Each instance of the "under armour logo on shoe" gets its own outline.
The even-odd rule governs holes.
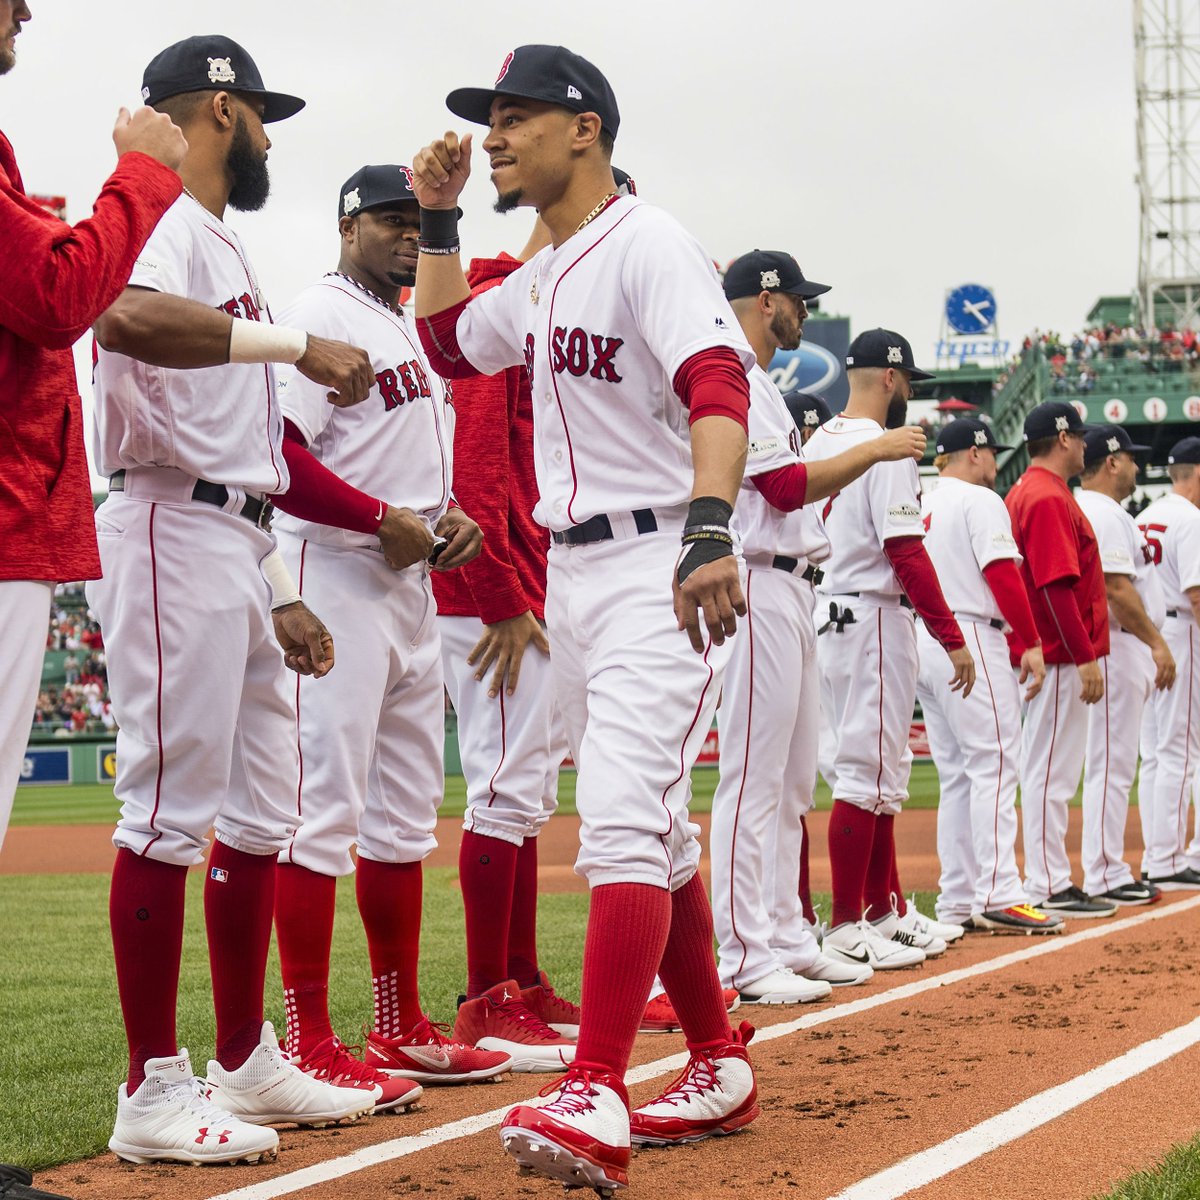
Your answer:
[[[218,1138],[219,1144],[224,1144],[228,1142],[232,1130],[226,1129],[219,1131],[219,1133],[210,1133],[209,1127],[201,1127],[198,1131],[199,1135],[195,1141],[196,1144],[203,1144],[210,1136]]]

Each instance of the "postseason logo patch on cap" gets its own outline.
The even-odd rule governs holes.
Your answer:
[[[355,212],[361,205],[361,196],[358,188],[354,188],[347,192],[343,199],[343,211],[344,215],[348,216]]]

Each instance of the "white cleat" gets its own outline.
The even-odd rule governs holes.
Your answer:
[[[880,920],[872,923],[873,928],[882,936],[900,945],[920,949],[927,958],[933,958],[945,952],[947,944],[944,940],[907,929],[901,924],[901,920],[894,911]]]
[[[903,968],[922,964],[926,957],[924,951],[895,942],[881,935],[875,926],[864,920],[857,922],[845,922],[827,931],[823,941],[822,952],[829,957],[860,966],[868,966],[877,971]]]
[[[819,1001],[831,995],[831,987],[828,982],[814,979],[797,974],[787,967],[778,967],[767,975],[737,988],[741,1003],[767,1005],[787,1005]]]
[[[341,1087],[313,1078],[298,1067],[280,1048],[270,1021],[263,1023],[259,1044],[244,1064],[230,1072],[213,1059],[208,1066],[209,1095],[212,1100],[245,1121],[257,1125],[284,1124],[318,1127],[357,1119],[370,1114],[382,1097],[381,1088]]]
[[[919,911],[916,906],[915,895],[907,901],[905,914],[899,918],[901,928],[935,938],[939,938],[948,944],[961,939],[965,934],[965,926],[959,923],[953,923],[929,917]]]
[[[832,987],[860,985],[872,978],[874,972],[870,965],[856,962],[852,963],[832,956],[820,951],[815,961],[801,970],[797,970],[796,974],[810,980],[827,982]]]
[[[202,1165],[275,1160],[280,1142],[276,1131],[245,1122],[208,1100],[206,1083],[192,1074],[188,1051],[182,1048],[177,1056],[151,1059],[145,1063],[145,1079],[131,1097],[124,1082],[118,1090],[117,1120],[108,1148],[122,1160],[134,1163],[169,1162]]]

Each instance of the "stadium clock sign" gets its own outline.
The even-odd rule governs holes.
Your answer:
[[[976,335],[994,327],[996,318],[996,305],[994,293],[988,288],[980,284],[968,283],[954,288],[947,295],[945,307],[945,318],[947,323],[956,333],[964,335]]]

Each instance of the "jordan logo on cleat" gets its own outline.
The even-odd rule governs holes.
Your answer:
[[[201,1127],[198,1131],[199,1135],[196,1140],[196,1144],[203,1144],[210,1136],[217,1138],[219,1144],[226,1144],[232,1131],[227,1129],[211,1133],[208,1127]]]

